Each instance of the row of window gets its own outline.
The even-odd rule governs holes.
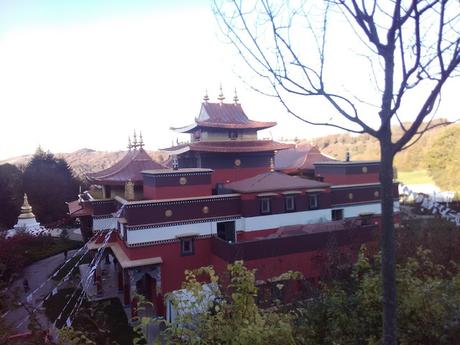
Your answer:
[[[265,197],[260,199],[260,214],[267,214],[271,213],[271,198]],[[284,199],[284,207],[286,212],[290,212],[295,211],[295,195],[287,195]],[[318,200],[318,194],[309,194],[308,197],[308,207],[311,211],[311,209],[317,209],[319,205]]]

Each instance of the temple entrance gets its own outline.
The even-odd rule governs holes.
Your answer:
[[[157,283],[156,279],[152,277],[149,273],[145,273],[140,279],[136,281],[136,293],[140,295],[144,296],[146,301],[149,302],[142,306],[143,310],[141,314],[145,316],[151,317],[159,315],[157,290]]]

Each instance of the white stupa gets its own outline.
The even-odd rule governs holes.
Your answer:
[[[21,207],[21,212],[18,218],[17,223],[11,231],[10,235],[14,235],[19,231],[24,231],[31,234],[36,235],[42,233],[44,229],[36,220],[35,216],[32,211],[32,207],[30,205],[28,201],[27,194],[24,194],[24,199],[23,204]]]

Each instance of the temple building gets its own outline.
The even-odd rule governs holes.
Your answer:
[[[172,305],[162,297],[167,293],[180,289],[185,270],[211,265],[219,272],[225,270],[227,264],[237,260],[244,260],[247,267],[256,269],[256,279],[261,282],[288,271],[299,271],[308,279],[317,279],[321,276],[327,251],[333,246],[338,252],[355,255],[362,244],[375,245],[381,211],[379,173],[380,165],[379,161],[338,161],[322,155],[317,148],[298,154],[287,155],[281,160],[276,156],[285,150],[293,150],[293,145],[258,139],[257,131],[275,126],[274,122],[262,122],[249,119],[235,95],[232,103],[225,103],[221,92],[217,102],[211,103],[206,95],[193,125],[173,129],[190,135],[190,142],[163,149],[171,155],[172,166],[167,168],[152,161],[138,143],[130,149],[122,160],[106,170],[87,176],[91,182],[102,186],[105,191],[104,199],[96,199],[88,193],[81,194],[77,200],[69,204],[69,214],[80,219],[83,232],[96,235],[87,243],[90,249],[96,251],[104,245],[104,234],[112,230],[106,252],[115,258],[119,289],[123,294],[124,303],[134,305],[133,297],[136,292],[144,294],[154,304],[157,315],[169,315]],[[394,210],[399,211],[397,182],[394,182]]]

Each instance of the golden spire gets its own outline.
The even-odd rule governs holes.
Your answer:
[[[236,86],[234,90],[234,95],[233,100],[235,104],[237,104],[239,100],[237,93]]]
[[[135,150],[138,146],[136,131],[134,130],[133,138],[133,142],[132,146]]]
[[[140,139],[139,137],[139,142],[138,146],[141,148],[143,148],[144,144],[141,130],[139,135]]]
[[[129,179],[125,184],[124,196],[126,200],[131,201],[135,199],[134,183],[133,183],[131,179]]]
[[[274,163],[274,159],[272,156],[270,159],[270,172],[274,172],[275,170]]]
[[[225,100],[225,95],[224,97],[222,89],[222,84],[220,84],[220,92],[217,99],[219,100],[222,105],[224,98]]]
[[[205,96],[204,94],[203,101],[206,103],[208,103],[209,99],[208,92],[207,88],[205,91]]]
[[[127,145],[128,150],[131,150],[132,146],[130,137],[128,135],[128,147]]]
[[[28,200],[27,194],[24,194],[24,199],[23,204],[21,207],[21,213],[18,218],[22,219],[35,218],[35,216],[32,212],[32,208],[29,203]]]

